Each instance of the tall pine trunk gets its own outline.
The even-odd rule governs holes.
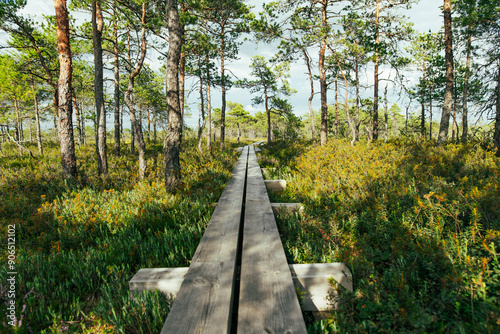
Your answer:
[[[71,92],[72,90],[72,98],[73,104],[75,111],[76,120],[76,124],[78,136],[78,141],[79,147],[82,145],[81,136],[80,114],[76,97],[76,93],[73,87],[72,86]]]
[[[31,77],[31,85],[34,92],[34,97],[35,117],[36,138],[37,143],[38,151],[40,155],[43,155],[43,149],[41,135],[40,117],[39,112],[39,107],[37,95],[34,85],[33,77]]]
[[[60,73],[58,82],[57,95],[58,126],[60,142],[60,148],[63,177],[68,178],[76,177],[77,173],[77,169],[74,140],[73,136],[72,113],[72,96],[71,92],[72,70],[72,62],[69,33],[70,32],[66,0],[54,0],[55,11],[56,15],[58,54],[59,52]]]
[[[437,146],[444,144],[447,140],[451,111],[453,100],[453,56],[452,31],[451,0],[444,0],[444,12],[445,42],[445,52],[446,74],[446,86],[439,133],[437,141]]]
[[[94,90],[97,122],[97,139],[96,143],[98,162],[98,173],[106,175],[108,173],[108,169],[106,149],[106,115],[104,101],[103,81],[102,38],[103,29],[104,25],[102,13],[99,1],[93,1],[92,6],[92,23],[93,37],[94,59]]]
[[[146,157],[146,148],[140,120],[136,118],[135,106],[132,97],[134,89],[134,80],[141,71],[146,54],[145,15],[146,15],[145,2],[142,5],[142,12],[141,21],[142,25],[141,34],[141,51],[138,62],[134,70],[129,74],[128,86],[124,97],[130,114],[131,126],[133,129],[134,138],[137,142],[139,157],[139,178],[143,179],[145,176],[147,164]]]
[[[425,127],[425,89],[426,85],[425,83],[426,77],[426,73],[425,58],[422,62],[422,85],[421,90],[422,88],[421,97],[421,137],[425,139],[425,132],[426,134]]]
[[[468,32],[468,37],[466,47],[466,65],[464,83],[463,89],[462,112],[462,127],[463,127],[461,140],[465,143],[467,141],[468,131],[468,107],[467,103],[468,97],[468,88],[470,72],[471,63],[471,59],[472,39],[471,25],[469,23]]]
[[[116,155],[120,155],[120,141],[121,139],[120,132],[121,127],[120,126],[120,101],[119,72],[119,61],[118,38],[118,34],[116,4],[116,0],[113,0],[113,44],[114,66],[114,150]]]
[[[226,94],[225,71],[225,61],[224,52],[225,46],[224,29],[221,34],[221,61],[221,89],[222,93],[221,118],[220,141],[220,147],[224,149],[225,142],[224,144],[225,138],[225,122],[226,100]]]
[[[205,110],[204,97],[203,76],[201,70],[201,55],[199,55],[198,58],[198,67],[200,70],[200,78],[199,76],[200,84],[199,89],[201,108],[200,106],[200,111],[198,133],[198,150],[201,154],[203,151],[203,144],[202,146],[203,141],[203,137],[202,137],[204,126],[205,128]]]
[[[210,75],[210,68],[209,64],[210,64],[209,52],[208,51],[205,59],[206,63],[206,77],[207,83],[206,83],[207,105],[207,131],[208,129],[207,136],[207,149],[210,154],[211,152],[211,136],[212,132],[211,115],[211,93],[210,88],[211,84]],[[204,22],[204,26],[205,34],[207,34],[207,21],[205,18]]]
[[[179,15],[177,8],[177,0],[167,0],[166,5],[166,9],[167,25],[169,33],[169,46],[167,58],[166,75],[166,89],[168,113],[168,127],[164,142],[163,154],[165,174],[165,185],[168,191],[174,192],[181,180],[180,165],[180,150],[182,135],[182,116],[179,98],[179,91],[178,70],[182,48],[182,36]]]
[[[310,95],[308,101],[308,105],[310,113],[311,124],[312,140],[315,145],[316,142],[316,131],[315,126],[314,111],[312,106],[312,102],[314,97],[314,82],[311,67],[310,58],[308,54],[307,53],[305,48],[302,48],[302,50],[308,71],[308,73],[310,84]]]
[[[380,0],[375,0],[377,1],[376,6],[375,29],[376,36],[375,37],[375,45],[374,68],[374,91],[373,122],[373,131],[372,136],[373,140],[378,140],[378,106],[379,94],[378,90],[379,86],[379,30],[379,17],[380,13],[379,6]]]
[[[320,89],[321,111],[321,119],[320,142],[321,145],[325,145],[327,141],[327,119],[328,115],[327,98],[327,87],[326,78],[325,59],[327,32],[328,23],[327,20],[327,7],[328,1],[324,0],[322,2],[322,28],[320,45],[319,54],[319,67]]]
[[[495,123],[494,136],[493,141],[494,139],[494,145],[497,149],[496,154],[496,156],[500,157],[500,65],[498,68],[497,78],[496,99],[496,112]]]

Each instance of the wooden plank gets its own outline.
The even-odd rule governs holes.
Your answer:
[[[260,168],[257,161],[253,147],[249,151],[243,238],[239,304],[238,309],[238,333],[307,333],[292,279],[275,220]]]
[[[275,215],[282,212],[294,213],[296,210],[299,214],[303,214],[304,208],[302,204],[298,203],[271,203],[271,206]]]
[[[343,263],[319,263],[315,264],[294,264],[289,266],[291,271],[294,284],[298,288],[305,294],[302,303],[302,307],[304,310],[320,312],[327,311],[339,307],[334,299],[328,299],[331,297],[336,297],[338,293],[337,289],[329,283],[329,279],[331,278],[340,285],[347,290],[353,291],[352,275],[347,266]]]
[[[268,191],[277,192],[286,190],[286,180],[264,180],[265,185]]]
[[[234,264],[222,262],[199,262],[192,263],[186,276],[183,282],[173,306],[162,329],[161,333],[171,333],[182,334],[195,333],[216,334],[229,332],[231,323],[233,283],[234,279]]]
[[[336,301],[329,298],[337,295],[337,288],[330,284],[330,279],[333,279],[337,284],[350,291],[353,291],[352,276],[347,266],[342,263],[316,263],[314,264],[290,264],[289,267],[295,287],[301,290],[302,294],[301,308],[303,311],[324,312],[328,314],[332,307],[337,308]],[[158,290],[164,293],[168,296],[176,296],[185,277],[188,271],[189,267],[182,267],[180,268],[164,268],[142,269],[135,275],[129,283],[130,290],[132,294],[150,290]],[[249,279],[256,279],[256,276]]]
[[[178,268],[144,268],[139,270],[129,282],[129,289],[131,293],[150,290],[158,290],[170,297],[175,297],[180,289],[188,270],[185,266]]]
[[[161,332],[174,334],[189,333],[211,333],[218,334],[229,333],[232,315],[234,287],[236,276],[236,257],[242,210],[248,151],[248,147],[245,147],[233,171],[232,177],[228,182],[220,198],[205,232],[195,253],[188,271]]]

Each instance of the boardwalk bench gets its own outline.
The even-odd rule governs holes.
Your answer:
[[[191,262],[190,268],[163,268],[141,269],[129,283],[131,292],[156,289],[175,296],[175,301],[160,333],[307,333],[296,292],[296,286],[311,294],[304,303],[312,311],[326,306],[325,286],[329,286],[325,275],[332,276],[347,289],[352,289],[352,281],[348,268],[341,264],[315,265],[288,265],[260,167],[257,160],[253,145],[243,147],[241,155],[233,170],[233,175],[226,186]]]

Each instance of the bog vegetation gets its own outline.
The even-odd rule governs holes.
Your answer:
[[[271,201],[279,203],[303,203],[305,208],[303,215],[282,215],[278,221],[289,263],[345,262],[353,274],[354,289],[352,293],[341,291],[339,298],[340,309],[332,313],[331,319],[315,326],[337,333],[378,332],[492,333],[500,330],[500,186],[500,160],[486,147],[475,144],[452,144],[437,149],[434,143],[399,139],[384,143],[358,143],[353,147],[345,140],[330,141],[326,146],[312,147],[303,143],[276,143],[263,150],[260,164],[267,167],[266,176],[271,179],[282,178],[287,180],[287,189],[281,193],[271,195]]]
[[[262,167],[269,167],[267,178],[286,178],[290,185],[284,193],[272,195],[274,201],[304,203],[305,214],[278,217],[289,262],[346,262],[354,274],[355,291],[340,293],[341,308],[321,323],[310,324],[310,332],[496,332],[500,326],[499,210],[500,98],[500,0],[446,0],[431,3],[442,11],[443,29],[419,33],[405,14],[419,0],[278,0],[253,7],[242,0],[130,0],[53,0],[55,15],[30,17],[25,0],[0,0],[0,200],[0,231],[4,237],[16,226],[16,317],[11,324],[0,321],[1,331],[48,333],[60,332],[125,333],[159,332],[171,302],[155,292],[131,300],[126,283],[139,268],[187,266],[235,161],[237,143],[268,139],[260,158]],[[273,57],[252,56],[247,77],[236,77],[233,63],[245,38],[275,53]],[[6,283],[7,267],[0,265],[0,310],[7,311],[10,289]],[[287,99],[298,92],[309,95],[306,115]],[[306,89],[289,74],[296,64],[303,64],[307,79]],[[252,96],[251,105],[260,110],[250,114],[240,94]],[[0,248],[0,259],[8,259],[7,247]],[[187,127],[195,117],[199,123]]]
[[[135,167],[137,155],[125,153],[119,157],[110,156],[109,163],[111,171],[107,178],[99,178],[97,171],[84,173],[96,161],[90,146],[79,151],[79,179],[68,182],[60,177],[57,145],[47,145],[45,156],[35,161],[28,156],[18,157],[16,147],[7,144],[3,149],[14,154],[5,154],[0,157],[0,215],[2,235],[7,236],[7,226],[15,223],[17,230],[16,267],[17,273],[17,328],[20,333],[82,332],[87,333],[158,333],[168,313],[169,302],[163,294],[151,293],[132,300],[129,295],[128,281],[140,268],[188,266],[213,210],[212,204],[217,201],[228,179],[237,156],[233,148],[222,151],[214,148],[214,157],[199,154],[192,140],[185,143],[181,160],[184,166],[181,190],[175,195],[166,192],[160,171],[152,164],[148,181],[140,181]],[[6,266],[1,272],[1,313],[7,314]],[[161,149],[161,145],[152,145],[148,148],[153,158]],[[15,329],[4,320],[0,324],[3,332]],[[7,259],[7,247],[2,247],[1,258]]]

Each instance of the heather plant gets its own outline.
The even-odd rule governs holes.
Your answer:
[[[315,326],[319,331],[350,332],[495,332],[500,329],[500,265],[499,261],[500,237],[500,160],[488,149],[475,144],[451,144],[437,148],[434,143],[399,140],[394,140],[387,143],[359,143],[351,147],[346,140],[333,140],[324,146],[311,147],[304,143],[294,143],[286,158],[279,158],[283,143],[262,150],[261,161],[269,161],[266,177],[274,177],[277,170],[286,170],[280,176],[287,180],[287,189],[281,194],[271,194],[271,202],[301,202],[305,205],[304,215],[282,215],[277,218],[289,263],[345,262],[353,274],[354,292],[341,291],[338,299],[340,308],[332,313],[327,330],[324,324]],[[287,160],[288,168],[280,166]]]
[[[0,164],[0,228],[6,239],[8,224],[16,224],[17,287],[16,298],[18,326],[14,328],[0,321],[1,332],[38,333],[69,332],[94,333],[158,333],[167,315],[171,301],[163,294],[156,292],[146,293],[131,299],[128,288],[128,281],[140,268],[188,266],[213,210],[212,203],[218,200],[238,155],[233,147],[223,150],[214,147],[211,155],[199,154],[193,142],[187,141],[181,155],[183,184],[175,195],[168,193],[163,184],[161,166],[161,146],[152,144],[148,149],[150,165],[147,170],[148,178],[140,182],[137,172],[137,156],[123,151],[120,157],[109,153],[109,176],[103,177],[97,176],[95,150],[87,145],[77,151],[79,175],[77,180],[67,181],[61,178],[57,145],[47,143],[44,156],[33,159],[17,156],[15,148],[4,144]],[[0,287],[0,308],[5,315],[7,298],[4,283]],[[1,266],[0,281],[6,282],[6,266]],[[7,246],[0,250],[3,259],[7,259]]]

